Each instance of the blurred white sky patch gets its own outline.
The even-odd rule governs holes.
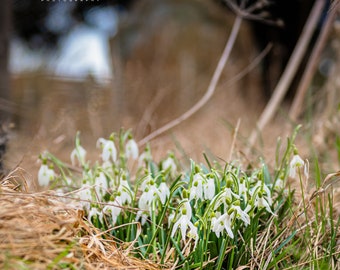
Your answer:
[[[86,20],[89,25],[79,24],[74,27],[60,40],[60,50],[55,52],[39,51],[30,50],[24,43],[17,39],[12,40],[11,46],[10,69],[15,74],[42,69],[49,72],[52,75],[66,77],[70,79],[80,80],[90,75],[98,82],[106,82],[112,80],[112,67],[109,43],[109,38],[115,35],[117,30],[117,14],[113,8],[93,8],[87,13]],[[50,27],[63,33],[63,25],[55,17],[60,16],[58,9],[48,18]]]
[[[48,60],[49,56],[45,52],[41,51],[35,51],[28,48],[21,40],[15,38],[11,40],[10,55],[10,62],[9,60],[10,71],[15,74],[19,74],[19,73],[42,69],[46,69],[48,65]]]
[[[111,79],[112,77],[112,69],[108,39],[108,37],[105,32],[82,25],[81,25],[72,30],[62,43],[62,44],[59,56],[54,60],[50,66],[50,70],[53,70],[55,75],[60,76],[83,78],[89,75],[93,76],[97,81]]]

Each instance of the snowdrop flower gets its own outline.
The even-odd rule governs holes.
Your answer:
[[[40,186],[48,186],[50,181],[52,181],[55,177],[55,173],[53,169],[48,168],[47,164],[42,164],[38,172],[38,181]]]
[[[114,170],[113,163],[109,160],[105,161],[104,160],[102,164],[101,165],[102,169],[108,173],[108,174],[112,175],[114,174]]]
[[[122,209],[121,208],[122,203],[121,202],[121,197],[119,196],[118,195],[115,199],[114,204],[111,204],[107,205],[103,208],[103,212],[106,214],[111,214],[112,224],[113,225],[115,225],[117,221],[117,219],[120,214]]]
[[[254,187],[252,188],[250,192],[251,196],[252,196],[257,192],[256,196],[258,196],[259,192],[261,192],[261,195],[264,195],[266,199],[266,200],[270,206],[272,205],[272,201],[271,192],[267,185],[262,182],[263,181],[258,180],[258,181]]]
[[[213,177],[208,177],[208,178],[204,184],[203,183],[204,199],[207,200],[212,200],[215,195],[215,182]]]
[[[109,140],[107,140],[103,138],[99,138],[97,142],[97,147],[101,146],[103,150],[101,156],[103,161],[105,162],[110,160],[110,157],[114,163],[117,159],[117,152],[113,139],[113,135],[111,135]]]
[[[237,214],[236,217],[236,218],[240,219],[244,222],[246,226],[249,225],[250,225],[250,218],[248,214],[248,213],[251,208],[250,204],[249,206],[248,204],[244,210],[240,209],[242,208],[238,205],[239,203],[239,201],[236,201],[231,208],[235,210]]]
[[[87,219],[91,224],[92,222],[92,218],[93,216],[97,216],[99,221],[102,223],[103,223],[103,212],[98,210],[96,207],[92,207],[89,212],[89,214]]]
[[[301,168],[304,167],[305,163],[300,156],[296,153],[295,154],[292,159],[290,163],[289,170],[289,176],[292,178],[296,178],[296,174],[299,173]]]
[[[175,175],[177,171],[177,166],[175,162],[173,153],[170,153],[168,157],[162,162],[162,169],[167,172],[167,171],[169,172],[171,176],[175,176]]]
[[[233,210],[229,215],[229,211],[222,215],[218,212],[216,213],[216,217],[213,217],[211,221],[212,227],[212,231],[215,232],[216,236],[219,238],[222,232],[225,230],[229,236],[229,237],[233,239],[234,237],[231,226],[235,213]]]
[[[125,153],[127,158],[133,157],[132,158],[133,160],[137,160],[139,153],[138,146],[136,142],[131,137],[126,144],[125,149]]]
[[[168,199],[170,195],[170,191],[169,188],[166,183],[165,181],[162,181],[159,187],[159,191],[161,203],[164,205],[166,201],[167,197]]]
[[[186,236],[186,232],[189,226],[190,230],[191,238],[198,238],[197,229],[191,221],[192,214],[192,210],[189,201],[185,201],[181,208],[180,216],[177,221],[174,225],[171,233],[171,237],[173,237],[179,228],[180,228],[182,240],[184,241]]]
[[[79,145],[72,151],[70,156],[72,165],[75,165],[76,163],[76,159],[78,160],[78,164],[81,165],[83,165],[85,163],[86,151],[81,145]]]
[[[283,190],[284,186],[284,182],[282,178],[280,176],[275,182],[274,188],[276,191],[280,191]]]
[[[121,199],[121,202],[122,204],[131,203],[132,197],[131,199],[132,193],[131,189],[128,183],[125,175],[123,174],[120,179],[120,182],[118,188],[118,193]]]
[[[193,198],[194,199],[198,200],[199,199],[203,200],[203,185],[204,179],[200,173],[196,173],[193,178],[192,184],[189,193],[190,191],[190,202]]]
[[[96,194],[101,197],[105,194],[108,189],[108,185],[106,177],[104,173],[102,172],[100,172],[98,176],[95,179],[95,186]]]
[[[140,166],[144,163],[148,163],[148,162],[152,161],[152,157],[151,153],[150,148],[151,147],[147,146],[144,151],[139,157],[138,162],[138,166]]]
[[[188,231],[187,235],[190,239],[194,239],[195,241],[193,250],[194,249],[195,249],[197,245],[199,239],[198,234],[198,230],[196,226],[195,227],[195,223],[193,227],[192,226],[188,226],[190,227],[189,233]]]
[[[137,213],[136,217],[136,221],[139,221],[137,220],[141,219],[141,224],[144,225],[148,217],[148,214],[147,214],[151,209],[150,204],[150,200],[152,200],[152,198],[150,198],[150,194],[146,192],[144,192],[141,196],[138,203],[138,206],[140,210]]]
[[[242,177],[241,176],[239,183],[239,193],[238,191],[240,198],[241,196],[243,197],[245,202],[247,202],[248,196],[247,197],[248,192],[248,188],[246,186],[246,179]]]
[[[233,201],[233,197],[237,199],[240,199],[240,197],[235,193],[231,190],[231,188],[230,184],[227,184],[224,188],[224,189],[220,195],[218,195],[219,197],[216,202],[215,205],[214,210],[216,210],[223,202],[224,206],[225,211],[228,207],[228,202],[229,204]]]
[[[78,196],[81,201],[81,203],[86,210],[89,211],[90,207],[90,202],[92,199],[91,188],[88,184],[84,184],[82,188],[78,191]]]
[[[161,199],[163,196],[160,191],[156,186],[155,180],[152,178],[151,174],[148,174],[145,179],[142,183],[141,185],[141,189],[143,192],[148,194],[149,201],[151,201],[157,197],[157,196]]]
[[[145,223],[149,213],[150,217],[151,215],[152,207],[152,203],[157,197],[161,199],[163,195],[161,194],[159,189],[156,186],[156,184],[152,178],[151,175],[148,175],[141,185],[141,190],[142,188],[143,192],[139,200],[138,205],[139,209],[141,209],[137,212],[136,221],[138,221],[141,217],[142,219],[142,226]]]
[[[264,197],[261,191],[259,191],[256,195],[256,196],[255,200],[254,205],[260,209],[263,208],[265,208],[267,212],[272,213],[270,214],[276,215],[272,212],[271,207],[271,198],[269,199],[268,197]]]

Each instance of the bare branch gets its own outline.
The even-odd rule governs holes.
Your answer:
[[[203,107],[208,101],[214,93],[218,82],[227,61],[228,61],[231,51],[233,47],[241,25],[242,19],[240,16],[237,16],[234,23],[232,30],[226,45],[216,68],[207,90],[203,97],[192,107],[186,112],[177,118],[171,121],[142,139],[138,143],[140,146],[145,144],[149,141],[153,139],[176,126],[190,117]]]
[[[257,123],[257,127],[252,132],[249,138],[249,147],[251,148],[257,140],[257,136],[274,116],[282,100],[288,89],[299,66],[307,48],[309,42],[316,27],[324,7],[327,1],[321,0],[317,0],[314,5],[310,14],[300,37],[287,65],[285,70],[280,79],[274,91],[272,96],[264,110],[261,115]]]
[[[324,23],[319,36],[313,49],[313,51],[306,66],[306,69],[299,84],[298,89],[293,101],[289,114],[289,116],[292,121],[296,121],[300,114],[302,108],[302,104],[309,85],[314,75],[323,49],[325,45],[337,13],[340,2],[336,2],[330,10],[325,22]]]

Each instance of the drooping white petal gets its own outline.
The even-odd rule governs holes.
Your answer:
[[[234,217],[234,212],[233,212],[229,215],[227,212],[222,215],[218,217],[214,217],[212,220],[212,231],[215,232],[216,236],[219,238],[223,230],[225,230],[229,236],[230,238],[234,238],[234,235],[232,231],[231,224],[232,226],[232,221]]]
[[[107,180],[104,173],[102,172],[100,172],[98,176],[95,179],[95,189],[98,196],[104,195],[106,192],[108,188],[108,185]]]
[[[297,173],[301,172],[299,171],[304,165],[305,164],[301,157],[299,155],[295,154],[292,159],[290,163],[289,170],[289,175],[291,178],[295,178]]]
[[[171,156],[173,155],[169,155],[162,163],[162,169],[165,171],[169,171],[171,176],[175,176],[177,170],[177,166],[173,157]]]
[[[70,156],[72,165],[76,165],[76,161],[78,161],[78,164],[81,165],[85,163],[86,157],[86,150],[80,145],[77,147],[72,151]]]
[[[241,209],[240,206],[233,206],[233,209],[235,209],[238,215],[236,217],[241,219],[246,225],[249,225],[250,223],[250,218],[248,214],[247,215],[246,211]]]
[[[122,200],[122,204],[131,203],[132,197],[131,199],[132,193],[132,191],[126,179],[121,178],[120,181],[118,189],[118,191]]]
[[[173,237],[178,229],[179,228],[181,232],[181,236],[183,241],[185,240],[186,234],[188,227],[191,228],[191,231],[195,231],[194,227],[195,227],[191,221],[192,214],[192,210],[189,202],[187,200],[181,207],[181,212],[178,219],[174,225],[172,230],[171,235]]]
[[[131,139],[126,143],[125,152],[127,158],[133,157],[131,158],[135,160],[138,158],[139,152],[137,143],[132,139]]]
[[[97,142],[97,146],[102,146],[103,149],[102,152],[101,156],[103,161],[106,162],[110,160],[110,157],[114,163],[117,159],[117,151],[115,146],[113,140],[107,140],[103,138],[99,138]]]
[[[86,210],[87,208],[88,212],[90,208],[90,203],[92,199],[91,188],[88,184],[84,184],[82,188],[78,192],[78,196],[81,201],[81,203]]]
[[[159,187],[160,199],[162,204],[164,205],[166,201],[166,199],[170,196],[170,192],[169,188],[165,182],[162,182]]]
[[[210,177],[209,177],[203,187],[204,191],[204,199],[207,200],[212,200],[215,195],[215,183],[214,178]]]
[[[98,210],[96,207],[92,207],[89,212],[87,220],[91,223],[92,223],[92,218],[93,216],[97,216],[98,218],[101,222],[102,224],[103,222],[103,212]]]
[[[199,199],[203,200],[203,183],[204,179],[201,175],[201,174],[198,173],[194,175],[191,187],[190,188],[190,200],[195,199]]]
[[[38,182],[40,186],[48,186],[51,180],[53,180],[55,176],[55,173],[53,169],[47,168],[49,167],[45,164],[42,164],[38,172]]]

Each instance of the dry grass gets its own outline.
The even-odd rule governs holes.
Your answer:
[[[29,194],[25,180],[21,176],[22,170],[18,168],[0,182],[0,269],[7,269],[160,269],[157,265],[128,256],[132,249],[120,249],[107,231],[103,233],[83,219],[83,211],[71,203],[65,202],[52,191]]]

